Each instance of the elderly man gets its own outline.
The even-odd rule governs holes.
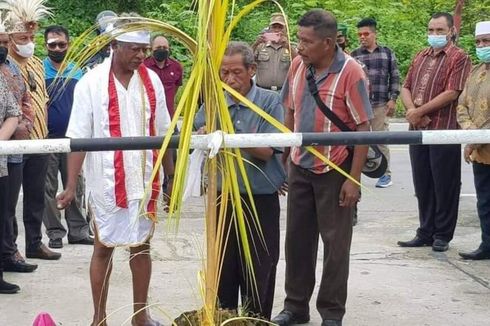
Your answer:
[[[292,48],[288,38],[285,19],[281,12],[272,14],[269,26],[264,32],[260,34],[256,41],[252,46],[255,52],[255,56],[257,64],[256,79],[257,86],[276,91],[280,91],[286,78],[291,61],[296,55],[296,51]]]
[[[89,153],[71,153],[68,160],[68,181],[65,189],[58,197],[58,208],[66,208],[75,197],[77,179],[82,165],[85,159],[86,194],[95,224],[95,242],[90,271],[94,309],[93,325],[105,325],[107,296],[114,246],[130,246],[130,266],[133,277],[133,294],[134,306],[133,325],[161,325],[152,319],[146,309],[151,270],[151,262],[149,241],[154,231],[155,225],[156,204],[158,199],[162,173],[158,173],[155,180],[150,180],[158,150],[143,150],[138,151],[93,152]],[[83,76],[76,86],[72,110],[66,136],[75,138],[145,136],[160,136],[165,134],[170,123],[162,84],[155,73],[144,66],[143,62],[149,50],[150,32],[136,31],[118,35],[111,45],[113,53],[112,60],[106,60]],[[150,184],[153,188],[147,198],[143,195]]]
[[[256,289],[252,284],[246,271],[238,239],[234,235],[230,236],[226,245],[225,254],[219,285],[218,296],[221,307],[228,309],[237,309],[239,290],[242,298],[242,305],[247,311],[270,320],[273,303],[277,263],[279,258],[279,243],[280,233],[279,222],[280,212],[278,192],[285,180],[285,172],[279,158],[277,149],[265,147],[243,149],[242,153],[245,163],[246,170],[263,237],[265,241],[265,248],[261,243],[262,237],[255,226],[250,228],[250,237],[256,245],[252,255],[255,274]],[[253,51],[245,42],[231,42],[227,48],[221,65],[220,72],[221,79],[232,88],[279,121],[283,122],[283,109],[278,93],[257,87],[252,78],[255,74],[256,66]],[[274,127],[230,94],[226,94],[227,103],[236,133],[266,133],[279,132]],[[241,200],[245,203],[243,207],[252,207],[243,182],[240,177],[240,184]],[[205,125],[205,109],[201,108],[194,123],[197,129]],[[254,225],[254,215],[247,209],[245,215],[250,225]],[[229,224],[231,216],[227,216]]]
[[[290,153],[288,180],[289,188],[286,233],[286,273],[284,310],[271,321],[281,325],[289,325],[308,322],[310,318],[309,302],[314,289],[319,235],[324,245],[323,270],[317,300],[317,308],[323,320],[322,326],[341,325],[345,310],[352,229],[353,208],[359,198],[359,186],[342,175],[301,147],[292,147]],[[298,22],[298,57],[293,60],[282,94],[285,107],[285,125],[295,132],[340,132],[339,128],[329,121],[318,108],[306,79],[311,72],[317,87],[319,96],[351,130],[368,131],[372,112],[366,85],[366,77],[360,65],[343,51],[336,43],[337,23],[332,13],[317,8],[306,13]],[[317,148],[322,154],[351,175],[354,180],[359,181],[368,150],[367,146],[355,146],[351,152],[346,146],[323,146]]]
[[[430,47],[421,51],[416,55],[411,64],[401,92],[401,98],[406,110],[406,117],[410,125],[411,130],[421,129],[428,130],[450,130],[459,128],[456,118],[457,101],[471,68],[471,60],[463,50],[456,47],[451,41],[455,32],[453,17],[447,13],[435,13],[428,23],[428,41]],[[461,145],[410,145],[409,149],[412,168],[413,181],[418,204],[420,225],[414,238],[409,241],[399,241],[398,245],[402,247],[413,247],[432,246],[433,251],[446,251],[453,236],[457,221],[461,183]]]
[[[42,222],[45,204],[44,198],[48,156],[44,154],[26,154],[20,164],[9,164],[9,183],[10,189],[9,196],[7,229],[14,230],[6,233],[6,252],[12,256],[18,261],[23,259],[17,249],[16,241],[17,237],[16,207],[21,185],[23,190],[23,220],[25,229],[26,257],[49,260],[58,260],[62,254],[50,250],[42,242]],[[36,31],[38,26],[36,21],[29,21],[33,17],[42,18],[46,9],[42,1],[33,2],[29,1],[10,1],[10,22],[7,29],[10,36],[10,44],[9,53],[12,60],[20,69],[24,81],[27,86],[31,100],[33,115],[32,125],[28,125],[29,139],[44,139],[48,136],[47,119],[47,109],[48,95],[46,89],[44,75],[44,68],[41,60],[34,55],[35,45],[34,40]],[[32,17],[32,10],[40,12]]]
[[[471,72],[459,100],[458,111],[458,122],[463,129],[490,129],[490,21],[478,22],[475,29],[476,47],[476,54],[481,63],[475,66]],[[464,150],[464,157],[467,163],[472,162],[473,167],[474,181],[477,197],[477,210],[480,221],[482,236],[482,240],[479,247],[474,251],[465,253],[460,251],[459,255],[464,259],[475,260],[490,259],[490,144],[477,145],[471,144],[467,144]]]

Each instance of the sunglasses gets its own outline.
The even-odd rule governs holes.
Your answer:
[[[57,47],[62,50],[66,48],[68,44],[66,43],[68,42],[51,42],[53,43],[48,43],[47,46],[50,50],[53,50],[57,48]]]
[[[372,33],[368,32],[359,32],[358,35],[360,37],[367,37]]]
[[[27,81],[29,88],[31,92],[35,92],[37,88],[37,85],[35,80],[35,76],[33,72],[29,71],[27,73],[28,76]]]

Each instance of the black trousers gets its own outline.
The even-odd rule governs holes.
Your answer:
[[[23,221],[25,229],[25,242],[26,252],[32,252],[37,250],[41,244],[42,236],[41,230],[45,204],[45,197],[44,199],[48,157],[46,154],[31,154],[23,156],[22,164],[8,163],[9,173],[8,181],[9,183],[9,191],[7,207],[8,212],[4,240],[4,259],[12,256],[17,250],[16,242],[18,234],[18,227],[16,217],[16,207],[19,195],[21,184],[23,189]]]
[[[417,231],[417,236],[425,240],[436,239],[440,239],[448,242],[452,240],[457,221],[461,183],[461,145],[411,145],[409,148],[415,192],[418,202],[420,225]]]
[[[231,219],[231,206],[227,210],[227,226],[232,225],[225,251],[218,291],[218,297],[220,306],[225,309],[237,309],[239,292],[241,293],[242,306],[248,312],[259,315],[270,320],[273,304],[276,274],[276,269],[279,257],[280,227],[279,228],[280,209],[278,193],[262,195],[254,195],[253,198],[266,247],[264,247],[252,217],[247,208],[251,207],[247,195],[242,196],[242,201],[248,223],[249,236],[256,288],[247,273],[242,250],[235,230],[235,224]]]
[[[5,223],[7,218],[8,186],[8,177],[0,177],[0,255],[3,254],[3,246],[5,230]],[[0,280],[3,279],[3,261],[4,260],[0,259]]]
[[[480,221],[481,228],[482,234],[482,241],[479,248],[486,251],[490,251],[490,165],[477,163],[475,162],[473,165],[474,181],[477,198],[477,210]]]
[[[318,245],[320,236],[324,247],[323,268],[316,304],[322,319],[329,319],[342,320],[345,313],[349,270],[349,260],[352,232],[353,207],[339,207],[339,196],[341,188],[346,178],[336,171],[332,171],[322,174],[316,174],[290,163],[288,178],[289,188],[285,247],[286,267],[285,284],[286,298],[284,304],[284,308],[297,314],[309,315],[309,303],[315,286]],[[340,166],[345,171],[350,171],[351,162],[346,162]]]

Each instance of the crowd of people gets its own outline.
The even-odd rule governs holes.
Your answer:
[[[377,41],[377,21],[366,17],[357,24],[360,47],[348,53],[348,27],[337,22],[333,14],[320,8],[305,13],[298,21],[297,44],[288,38],[285,16],[277,12],[252,45],[235,41],[230,42],[224,54],[219,73],[222,80],[238,93],[295,132],[341,132],[341,128],[318,109],[317,96],[353,131],[387,131],[399,97],[405,109],[410,130],[488,129],[490,125],[490,21],[478,22],[474,28],[478,62],[473,67],[469,56],[455,44],[455,29],[452,15],[442,12],[433,14],[428,23],[428,47],[415,55],[402,86],[395,52]],[[225,248],[218,293],[221,308],[237,310],[240,302],[252,314],[282,325],[307,323],[310,318],[309,303],[316,284],[315,276],[319,238],[324,246],[323,267],[316,304],[325,326],[342,325],[348,288],[350,246],[360,193],[359,183],[368,148],[364,145],[348,146],[318,146],[318,151],[349,174],[353,180],[347,178],[301,147],[281,148],[268,147],[241,149],[248,163],[246,170],[252,197],[247,194],[246,186],[240,178],[240,193],[247,208],[253,200],[261,232],[250,230],[249,237],[258,245],[252,254],[255,268],[254,282],[250,282],[239,241],[232,236]],[[133,275],[134,307],[133,325],[160,325],[146,310],[151,271],[150,240],[155,228],[156,202],[163,188],[170,196],[174,171],[172,150],[167,152],[148,199],[144,194],[158,154],[154,150],[0,156],[0,293],[17,293],[21,288],[4,280],[2,272],[33,272],[38,266],[25,260],[16,245],[18,231],[16,207],[22,185],[26,259],[59,260],[64,237],[73,245],[93,245],[90,275],[94,308],[93,325],[105,325],[108,287],[114,247],[130,246],[130,267]],[[44,40],[48,55],[43,61],[34,55],[34,38],[41,15],[28,15],[22,2],[12,2],[11,14],[0,26],[0,139],[84,138],[165,135],[174,112],[175,96],[184,79],[182,65],[171,57],[169,40],[162,35],[151,36],[148,31],[133,31],[120,34],[81,69],[65,59],[70,43],[69,31],[63,26],[46,26]],[[431,246],[433,251],[446,251],[453,237],[458,215],[461,165],[461,145],[411,145],[409,151],[421,225],[412,240],[397,242],[400,247]],[[464,260],[490,259],[490,145],[467,144],[464,148],[464,159],[473,165],[478,214],[481,224],[482,242],[476,251],[460,254]],[[273,133],[279,131],[232,94],[225,94],[235,133]],[[288,191],[285,249],[286,267],[284,310],[272,318],[276,270],[280,252],[279,195]],[[107,23],[117,14],[106,10],[97,17],[99,33],[106,33],[126,22],[124,13],[113,23]],[[377,180],[376,187],[386,188],[394,184],[389,166],[386,173]],[[194,122],[197,132],[205,130],[205,107],[200,107]],[[43,222],[49,239],[47,247],[41,242]],[[389,161],[389,147],[381,145],[381,150]],[[46,9],[40,1],[36,12],[44,14]],[[229,209],[226,217],[228,225],[234,223]],[[246,218],[253,219],[255,214],[245,209]],[[59,174],[64,189],[58,194]],[[67,230],[61,221],[61,209],[66,220]],[[147,213],[140,216],[140,206]]]

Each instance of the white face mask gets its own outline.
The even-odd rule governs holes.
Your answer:
[[[35,45],[33,42],[29,42],[29,43],[24,45],[20,45],[16,44],[17,49],[16,53],[21,56],[25,58],[28,58],[32,57],[34,53]]]

